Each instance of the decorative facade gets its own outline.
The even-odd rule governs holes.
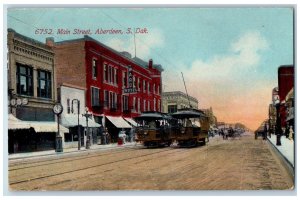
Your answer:
[[[177,111],[179,109],[186,108],[190,108],[190,106],[193,108],[198,109],[198,101],[196,98],[189,96],[188,98],[186,94],[180,91],[173,91],[171,92],[163,92],[162,95],[163,107],[162,111],[165,113],[173,113]]]
[[[22,35],[9,28],[7,40],[8,44],[8,80],[9,104],[13,98],[28,99],[28,104],[21,106],[11,106],[10,110],[12,114],[16,116],[18,119],[32,121],[54,121],[55,119],[52,109],[56,99],[56,84],[54,62],[54,53],[51,47],[50,47],[45,44]]]

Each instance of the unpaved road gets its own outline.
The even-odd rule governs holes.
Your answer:
[[[95,190],[261,190],[269,190],[273,189],[286,190],[293,188],[293,180],[288,174],[277,158],[271,151],[266,141],[259,139],[255,141],[253,135],[245,134],[240,138],[224,140],[220,137],[215,137],[205,146],[194,148],[179,148],[175,146],[172,147],[147,149],[140,146],[134,146],[130,148],[118,148],[105,151],[101,150],[83,154],[79,153],[71,156],[44,158],[37,158],[28,160],[14,161],[9,161],[9,184],[10,190],[15,191],[24,190],[29,191],[33,190],[41,191],[74,190],[78,191]]]

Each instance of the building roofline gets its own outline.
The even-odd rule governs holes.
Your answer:
[[[75,42],[79,42],[83,41],[85,42],[87,41],[94,42],[99,45],[111,51],[121,57],[143,68],[144,69],[149,70],[149,66],[147,67],[145,67],[143,66],[132,58],[129,58],[124,55],[120,52],[108,46],[93,38],[85,34],[83,38],[79,38],[75,39],[61,41],[59,42],[55,42],[56,45],[65,44]],[[155,64],[153,65],[158,71],[162,72],[163,70],[162,66],[159,64]],[[141,58],[135,57],[133,58],[137,58],[139,59]],[[148,63],[144,61],[144,62],[148,64]],[[141,60],[143,61],[142,58]]]
[[[67,87],[83,90],[86,91],[87,89],[83,87],[71,84],[67,83],[62,83],[58,86],[60,87],[64,87],[62,86]]]
[[[8,28],[8,33],[10,32],[14,33],[14,37],[20,38],[21,39],[27,42],[29,42],[33,44],[41,47],[53,52],[53,49],[51,47],[44,43],[39,41],[26,36],[19,33],[14,30],[15,29]]]
[[[180,94],[186,97],[187,95],[183,92],[181,91],[171,91],[169,92],[164,92],[163,91],[162,96],[169,94],[177,94],[175,93]],[[192,99],[198,103],[198,100],[196,98],[189,95],[188,96],[188,97]]]

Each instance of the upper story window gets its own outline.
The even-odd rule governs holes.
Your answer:
[[[96,79],[97,77],[97,61],[98,60],[94,59],[92,61],[92,75],[93,79]]]
[[[108,80],[108,73],[107,64],[104,64],[103,69],[103,79],[106,83]]]
[[[161,95],[160,94],[160,86],[158,84],[157,89],[157,94]]]
[[[139,92],[141,87],[140,78],[138,78],[137,83],[137,87]]]
[[[143,92],[146,92],[146,82],[147,81],[143,80]]]
[[[123,72],[123,84],[122,84],[125,88],[127,85],[127,73],[125,72]]]
[[[111,66],[109,64],[108,69],[108,80],[107,80],[110,84],[111,82]]]
[[[128,96],[126,96],[124,95],[122,100],[123,102],[123,111],[127,110],[126,111],[129,109],[128,108]]]
[[[106,89],[104,92],[104,107],[106,107],[107,108],[109,104],[109,93]]]
[[[154,111],[156,111],[156,99],[154,97],[154,105],[153,108],[154,106]]]
[[[117,70],[118,69],[114,68],[114,83],[117,84],[118,84],[118,81]]]
[[[50,98],[52,97],[51,92],[52,94],[51,79],[51,73],[46,71],[40,70],[38,70],[38,79],[37,96],[39,97],[46,98]]]
[[[148,93],[150,93],[150,85],[149,81],[147,85],[148,87]]]
[[[94,87],[91,87],[91,94],[92,106],[99,106],[99,89]]]
[[[28,66],[17,63],[17,70],[16,74],[17,78],[16,83],[17,81],[17,93],[22,95],[33,96],[33,68]]]
[[[157,85],[153,84],[153,91],[154,95],[156,92],[156,86]]]

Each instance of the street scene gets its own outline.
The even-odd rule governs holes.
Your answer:
[[[273,189],[280,190],[289,190],[293,189],[293,179],[281,163],[275,153],[271,151],[267,142],[261,139],[257,140],[253,140],[253,133],[244,133],[241,137],[232,139],[225,140],[220,136],[216,136],[210,141],[208,145],[195,148],[179,148],[175,146],[171,146],[167,148],[158,148],[152,149],[134,144],[119,147],[103,149],[99,149],[87,152],[76,153],[68,155],[53,156],[42,156],[19,159],[13,159],[10,161],[9,172],[10,188],[14,190],[27,190],[32,191],[45,190],[49,191],[58,190],[76,190],[80,191],[93,190],[259,190],[257,189],[269,190]]]
[[[294,7],[290,7],[176,8],[106,8],[102,7],[88,8],[22,8],[14,6],[7,8],[7,28],[4,34],[6,43],[7,67],[3,69],[7,79],[7,108],[4,139],[7,168],[7,190],[13,193],[20,191],[157,191],[174,190],[178,191],[239,190],[276,190],[293,193],[295,189],[295,133],[295,108]]]

